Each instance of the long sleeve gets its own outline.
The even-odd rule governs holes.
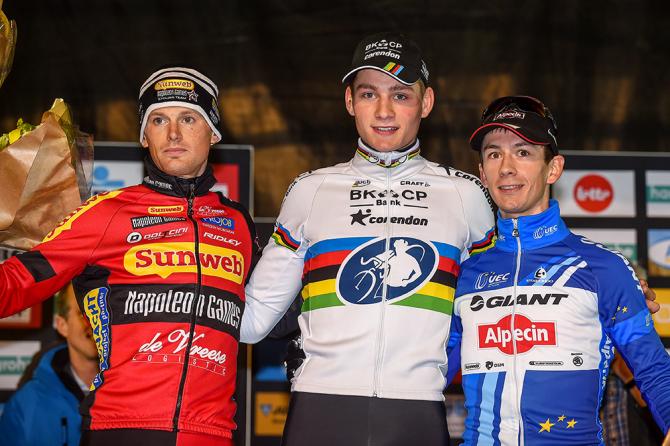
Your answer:
[[[664,433],[668,431],[670,421],[670,358],[653,326],[653,322],[637,279],[632,269],[623,258],[614,258],[613,262],[608,262],[606,275],[604,270],[600,271],[598,283],[599,313],[607,334],[613,342],[632,371],[643,395],[647,401],[657,423]]]
[[[45,237],[43,242],[31,250],[11,258],[0,265],[0,317],[8,316],[38,303],[51,296],[85,268],[103,237],[111,215],[116,211],[117,207],[111,199],[119,195],[121,190],[94,196],[76,210]]]
[[[302,278],[305,256],[309,243],[304,234],[305,226],[309,219],[314,194],[322,178],[308,173],[298,177],[289,188],[283,201],[279,216],[275,225],[275,230],[263,251],[261,258],[255,268],[245,289],[246,296],[245,309],[242,320],[240,338],[241,342],[254,343],[264,338],[280,320],[302,288]]]

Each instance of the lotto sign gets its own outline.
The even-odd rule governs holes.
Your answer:
[[[652,315],[656,330],[661,337],[670,337],[670,289],[653,288],[657,295],[656,302],[660,304],[660,310],[656,313]]]
[[[596,171],[582,170],[566,170],[553,189],[553,195],[560,203],[562,216],[617,217],[635,217],[635,191],[634,172],[629,170],[600,170]]]
[[[584,236],[592,241],[600,243],[611,249],[618,251],[631,261],[636,262],[638,258],[637,247],[637,234],[635,229],[608,229],[572,228],[571,230],[576,234]]]
[[[647,216],[654,217],[670,217],[670,170],[660,171],[649,170],[645,172],[646,180],[646,198],[647,202],[646,209]]]

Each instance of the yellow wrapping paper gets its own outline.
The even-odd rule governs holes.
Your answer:
[[[1,87],[10,70],[12,65],[13,58],[17,35],[17,30],[15,21],[8,19],[2,10],[2,0],[0,0],[0,85]]]
[[[38,244],[47,233],[56,226],[58,222],[78,206],[87,195],[86,178],[81,168],[81,157],[79,153],[92,155],[92,138],[59,121],[62,116],[50,111],[44,114],[40,125],[20,138],[0,152],[0,177],[2,181],[0,192],[0,245],[7,247],[27,250]],[[70,141],[64,129],[71,133]],[[80,187],[80,181],[85,184]]]

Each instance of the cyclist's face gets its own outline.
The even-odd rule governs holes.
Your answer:
[[[205,171],[210,145],[215,143],[218,139],[200,113],[184,107],[164,107],[151,112],[148,118],[142,145],[150,151],[151,158],[160,169],[167,174],[183,178],[192,178],[200,175]]]
[[[400,149],[412,143],[417,137],[421,119],[427,117],[433,107],[434,95],[432,88],[428,87],[422,95],[422,88],[418,82],[410,86],[404,85],[385,73],[372,69],[364,69],[357,73],[352,86],[345,88],[345,104],[349,114],[353,116],[359,136],[368,144],[378,151],[387,152]]]
[[[549,204],[549,185],[555,183],[562,173],[564,160],[562,156],[557,155],[547,163],[544,156],[544,148],[539,145],[533,145],[511,132],[501,128],[497,128],[487,133],[482,144],[482,162],[480,166],[480,177],[498,206],[503,218],[515,218],[520,216],[537,214],[547,209]]]

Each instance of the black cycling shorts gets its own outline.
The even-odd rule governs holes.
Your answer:
[[[234,444],[232,440],[221,437],[203,434],[141,429],[111,429],[107,430],[83,430],[80,442],[80,446],[233,446]]]
[[[292,392],[287,419],[281,446],[407,446],[412,445],[431,446],[449,446],[449,440],[445,404],[441,401],[405,400],[309,393],[303,392]]]

